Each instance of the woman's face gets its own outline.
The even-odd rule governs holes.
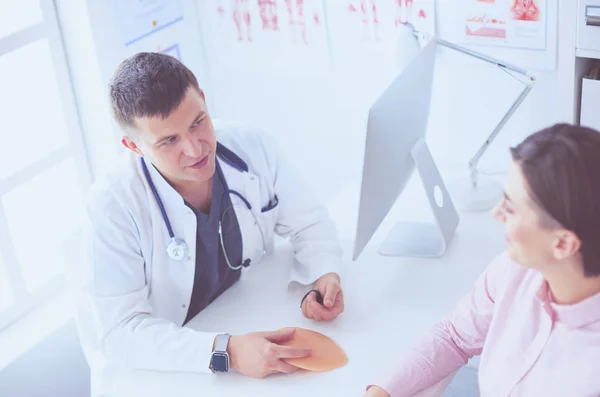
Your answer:
[[[556,261],[555,253],[556,237],[556,228],[547,227],[546,216],[530,197],[526,181],[518,164],[513,162],[512,166],[505,184],[505,196],[492,211],[493,216],[504,224],[507,244],[507,252],[512,260],[526,267],[539,269]]]

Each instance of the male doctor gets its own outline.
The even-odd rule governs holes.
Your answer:
[[[274,234],[290,238],[295,256],[292,280],[316,291],[307,294],[301,305],[302,315],[316,321],[331,321],[345,309],[339,274],[341,254],[336,231],[325,209],[311,194],[306,184],[277,151],[272,138],[256,129],[236,124],[213,125],[201,88],[191,71],[173,57],[156,53],[139,53],[125,60],[118,68],[110,89],[114,117],[123,130],[122,144],[129,150],[127,161],[94,184],[88,209],[87,260],[81,285],[83,293],[77,318],[82,345],[92,371],[92,396],[111,395],[111,388],[120,373],[130,369],[205,373],[226,372],[232,369],[251,377],[262,377],[279,372],[289,373],[296,369],[280,358],[308,356],[311,351],[283,346],[279,343],[292,337],[293,331],[258,332],[242,335],[195,331],[184,325],[239,279],[243,268],[258,265],[264,253],[273,251]]]

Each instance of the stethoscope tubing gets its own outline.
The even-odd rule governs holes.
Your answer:
[[[174,233],[173,231],[165,209],[161,199],[160,198],[151,177],[150,177],[148,169],[143,158],[142,157],[141,162],[144,174],[149,185],[155,198],[161,212],[163,219],[168,230],[169,236],[172,240],[174,237]]]
[[[170,244],[180,244],[182,245],[181,249],[185,252],[187,252],[187,245],[183,239],[175,238],[173,230],[165,209],[161,199],[153,182],[146,164],[143,158],[140,159],[145,177],[150,187],[161,212],[161,214],[168,231],[170,239]],[[261,239],[263,244],[263,255],[265,252],[264,243],[265,245],[264,235],[262,228],[252,209],[252,207],[248,200],[240,193],[232,189],[228,189],[222,194],[233,194],[243,201],[245,205],[252,215],[261,235]],[[232,266],[227,255],[222,230],[222,223],[219,219],[218,233],[224,257],[229,268],[233,270],[239,270],[250,265],[250,259],[243,260],[241,265],[237,266]],[[170,257],[175,260],[180,260],[183,259],[174,257],[170,254],[174,251],[167,246],[167,251]]]

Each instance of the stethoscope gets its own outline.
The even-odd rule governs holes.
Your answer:
[[[162,202],[150,175],[147,167],[143,158],[140,160],[144,173],[146,179],[150,187],[161,212],[165,224],[169,234],[170,240],[166,250],[169,257],[174,260],[180,261],[187,257],[188,253],[188,246],[184,239],[175,236],[171,225]],[[262,249],[263,256],[266,252],[264,235],[262,229],[249,201],[238,192],[228,188],[224,194],[233,194],[240,198],[246,207],[252,215],[260,233],[263,246]],[[232,266],[227,255],[224,242],[222,227],[222,220],[219,220],[218,231],[224,257],[229,268],[233,270],[238,270],[244,267],[248,267],[251,263],[251,258],[244,259],[241,264],[237,266]]]

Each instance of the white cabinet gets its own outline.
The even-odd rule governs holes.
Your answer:
[[[578,4],[577,17],[577,49],[581,51],[598,51],[600,54],[600,0],[580,0]]]
[[[596,81],[585,82],[586,93],[584,94],[584,81],[592,69],[600,66],[600,26],[596,26],[599,19],[595,17],[600,15],[600,0],[559,0],[558,69],[559,90],[560,94],[559,102],[562,116],[567,123],[581,124],[581,117],[589,124],[596,124],[593,113],[596,108],[600,111],[600,105]]]
[[[600,80],[593,80],[588,78],[584,78],[582,84],[581,107],[580,124],[583,126],[590,127],[600,131]]]

